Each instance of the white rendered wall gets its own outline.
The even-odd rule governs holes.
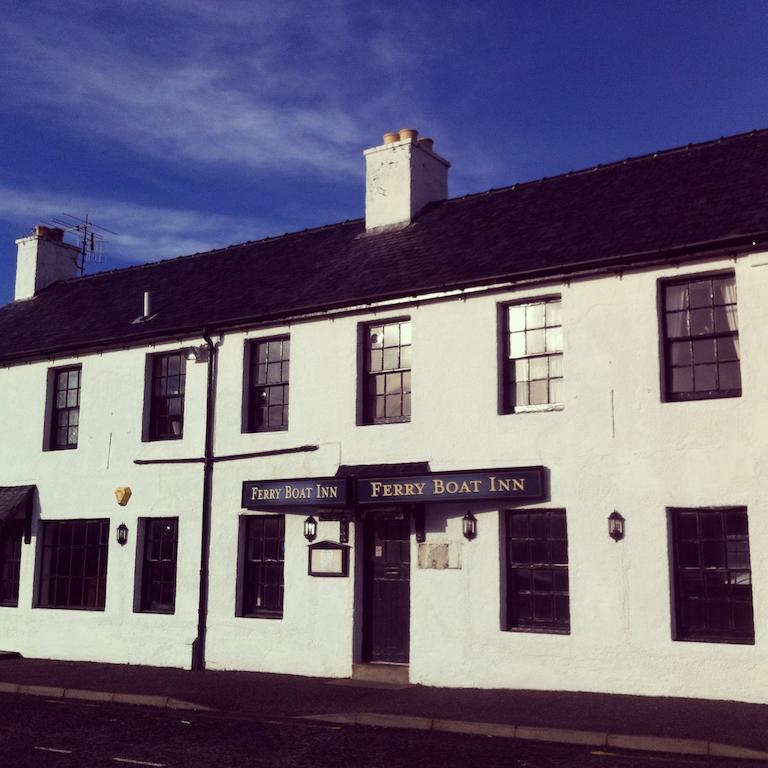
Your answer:
[[[766,254],[739,259],[609,277],[231,335],[221,344],[215,451],[220,455],[318,444],[318,451],[219,463],[214,470],[208,657],[209,667],[331,676],[349,675],[355,642],[354,567],[346,580],[309,578],[300,514],[286,514],[285,610],[282,620],[235,618],[237,535],[242,481],[334,475],[339,465],[429,461],[433,471],[543,464],[550,472],[551,498],[540,506],[566,508],[569,536],[571,634],[501,632],[502,519],[497,510],[477,508],[478,539],[465,543],[459,527],[465,508],[431,505],[427,515],[427,539],[460,543],[461,570],[418,570],[412,542],[410,679],[428,685],[541,688],[768,701],[768,593],[768,511],[763,490],[768,470],[768,404],[763,392],[768,370],[764,309],[768,286]],[[201,465],[135,466],[134,458],[202,456],[206,364],[188,363],[184,440],[142,444],[141,421],[145,349],[84,356],[80,447],[75,451],[41,452],[47,362],[0,370],[0,393],[19,405],[7,412],[6,439],[0,447],[0,485],[38,484],[43,518],[111,517],[107,604],[104,613],[31,609],[34,542],[23,550],[20,608],[0,608],[0,644],[28,655],[188,666],[196,625]],[[740,505],[748,507],[752,564],[755,646],[672,641],[666,507]],[[736,269],[743,396],[738,398],[662,404],[660,397],[657,279],[724,269]],[[497,415],[498,307],[505,302],[552,294],[563,297],[565,400],[563,410]],[[413,415],[410,423],[360,427],[356,424],[358,323],[409,314],[413,333]],[[136,517],[151,514],[180,517],[179,574],[175,616],[132,614],[134,534],[123,551],[113,543],[114,529],[123,519],[134,533]],[[241,433],[244,346],[248,340],[289,332],[291,337],[291,402],[288,431],[256,434]],[[627,538],[616,545],[607,535],[607,516],[616,508],[627,520]],[[135,493],[126,509],[117,508],[112,492],[119,485],[130,485]],[[338,539],[338,523],[321,523],[318,539]]]

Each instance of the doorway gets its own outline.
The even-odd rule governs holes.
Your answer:
[[[410,513],[404,508],[369,512],[364,522],[363,563],[363,660],[369,662],[383,662],[407,664],[409,659],[410,585]]]

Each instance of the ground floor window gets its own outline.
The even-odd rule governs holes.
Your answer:
[[[507,598],[506,602],[507,628],[517,630],[535,630],[549,632],[569,632],[570,628],[567,530],[565,510],[515,510],[507,512]]]
[[[751,570],[747,510],[743,508],[721,509],[671,509],[671,524],[673,543],[675,639],[728,642],[754,643]]]
[[[53,521],[43,522],[39,589],[37,607],[97,610],[103,610],[105,606],[109,520],[105,519]]]
[[[241,602],[239,615],[248,617],[281,618],[283,613],[284,575],[284,553],[285,519],[283,515],[269,515],[259,516],[251,515],[242,517],[243,523],[241,533],[243,540],[243,548],[241,562]]]
[[[0,525],[0,606],[18,606],[20,564],[23,533],[23,525],[21,521],[12,520]]]
[[[178,518],[146,518],[141,521],[144,530],[143,553],[141,567],[141,593],[140,610],[145,612],[173,613],[175,609],[175,600],[177,561]]]

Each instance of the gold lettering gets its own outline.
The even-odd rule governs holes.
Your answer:
[[[371,481],[370,485],[371,487],[371,497],[375,497],[379,496],[382,487],[382,483],[375,481]]]
[[[446,484],[446,491],[451,494],[457,493],[459,486],[455,481],[448,481]]]
[[[416,488],[416,495],[421,495],[425,492],[424,491],[426,483],[422,482],[423,483],[413,483]]]
[[[482,480],[472,480],[468,481],[472,488],[472,493],[479,493],[481,489],[482,485]]]
[[[397,483],[393,485],[394,491],[393,495],[397,496],[401,496],[404,495],[403,492],[403,486],[401,483]]]
[[[445,486],[442,480],[436,478],[432,478],[433,488],[433,492],[436,496],[445,493]]]
[[[525,479],[513,479],[512,482],[513,486],[513,490],[518,490],[523,491],[525,488]]]

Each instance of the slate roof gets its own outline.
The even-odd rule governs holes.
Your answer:
[[[366,236],[363,220],[350,221],[180,258],[86,276],[50,286],[31,299],[0,307],[0,362],[37,357],[56,351],[78,351],[142,339],[181,336],[207,327],[244,326],[313,310],[360,304],[373,299],[402,296],[449,288],[579,271],[587,268],[674,257],[687,250],[703,252],[716,245],[742,249],[768,238],[768,129],[625,160],[612,164],[431,204],[411,225],[399,230]],[[139,313],[143,291],[152,291],[157,317],[146,324],[132,324]]]

